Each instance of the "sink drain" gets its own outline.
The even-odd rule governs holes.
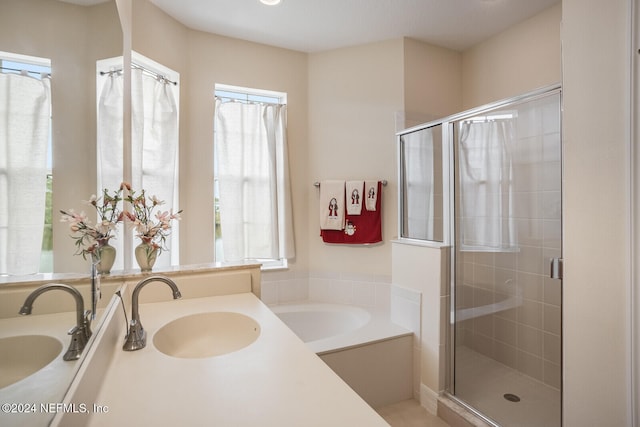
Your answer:
[[[519,396],[515,395],[515,394],[508,393],[503,395],[503,397],[507,400],[511,402],[519,402],[520,400]]]

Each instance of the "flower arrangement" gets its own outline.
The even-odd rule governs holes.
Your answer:
[[[123,213],[118,207],[118,203],[123,200],[122,193],[125,187],[123,183],[119,189],[110,194],[108,190],[104,188],[102,199],[93,194],[86,203],[94,207],[98,215],[97,223],[94,226],[84,211],[78,213],[71,209],[67,212],[61,210],[62,216],[60,222],[69,222],[69,227],[77,248],[76,255],[82,255],[85,260],[88,254],[94,258],[98,257],[98,249],[102,246],[106,245],[112,237],[115,237],[115,231],[117,223],[123,220]]]
[[[128,194],[124,199],[131,204],[132,211],[126,211],[125,216],[137,233],[136,236],[153,249],[157,249],[159,254],[162,250],[166,250],[165,241],[171,231],[171,220],[181,220],[180,214],[182,210],[175,213],[167,211],[159,211],[154,214],[154,210],[158,207],[164,204],[164,200],[159,200],[155,195],[151,197],[147,197],[144,188],[137,196],[135,191],[128,187]]]

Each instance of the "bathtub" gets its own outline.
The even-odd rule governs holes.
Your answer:
[[[412,332],[391,322],[388,314],[355,306],[312,302],[270,306],[271,310],[314,352],[327,364],[368,403],[373,407],[387,405],[411,398],[413,394],[413,336]]]

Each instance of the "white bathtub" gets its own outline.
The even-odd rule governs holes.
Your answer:
[[[359,307],[344,305],[307,303],[303,304],[277,306],[273,310],[283,322],[306,343],[341,335],[358,330],[367,324],[371,319],[371,314],[365,310]]]
[[[387,314],[348,305],[306,302],[302,303],[270,306],[274,313],[366,401],[373,407],[390,404],[411,398],[413,394],[413,333],[391,322]]]

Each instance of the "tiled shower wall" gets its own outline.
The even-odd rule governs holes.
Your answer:
[[[549,108],[541,110],[519,110],[517,129],[518,140],[513,148],[515,221],[517,226],[518,250],[510,253],[457,251],[457,308],[476,308],[508,300],[518,302],[516,306],[490,314],[477,316],[459,323],[455,332],[462,335],[456,344],[462,344],[555,388],[559,388],[561,383],[561,281],[549,278],[549,259],[561,256],[561,186],[560,125],[556,110]]]

